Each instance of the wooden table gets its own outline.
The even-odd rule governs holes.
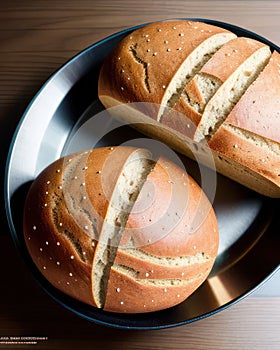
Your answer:
[[[195,17],[215,19],[242,26],[258,33],[280,45],[280,1],[177,1],[85,0],[76,1],[68,0],[11,0],[0,2],[0,99],[1,180],[3,183],[4,165],[12,135],[21,116],[31,98],[48,76],[74,55],[98,40],[122,29],[138,24],[162,19],[184,17]],[[48,349],[182,349],[257,349],[280,349],[280,273],[276,275],[260,290],[234,306],[216,315],[192,324],[176,328],[156,331],[123,331],[98,326],[67,311],[53,301],[39,288],[22,262],[10,238],[2,199],[0,208],[2,220],[0,235],[0,349],[25,349],[29,348]],[[4,344],[12,341],[19,344]]]

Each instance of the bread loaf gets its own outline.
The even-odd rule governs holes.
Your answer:
[[[99,97],[104,106],[116,117],[129,123],[134,127],[151,137],[159,139],[180,152],[194,159],[196,150],[203,152],[206,146],[212,151],[215,167],[218,172],[263,195],[271,197],[280,197],[280,178],[279,174],[280,150],[279,133],[279,105],[280,95],[279,84],[280,78],[278,65],[271,63],[271,49],[261,42],[249,38],[241,37],[213,26],[209,29],[208,24],[182,20],[152,23],[133,32],[113,50],[105,61],[100,72],[98,90]],[[130,47],[136,47],[138,61],[130,51]],[[201,40],[201,33],[217,33]],[[272,62],[278,61],[279,52],[274,51]],[[176,48],[187,54],[183,57],[174,52]],[[197,58],[195,64],[190,68],[193,56],[193,52]],[[207,158],[199,157],[203,164],[209,165]],[[209,49],[209,42],[215,43],[215,49]],[[185,39],[178,44],[178,36]],[[166,42],[177,45],[167,47]],[[216,42],[217,35],[223,39]],[[256,95],[261,96],[256,104]],[[269,88],[270,78],[272,84]]]
[[[219,238],[217,222],[214,211],[208,199],[196,182],[179,166],[164,158],[153,160],[150,152],[144,149],[120,146],[95,149],[78,153],[59,159],[45,169],[34,181],[27,195],[24,212],[24,235],[27,248],[35,264],[48,281],[61,291],[78,300],[95,307],[103,308],[107,311],[137,313],[155,311],[173,306],[181,302],[197,289],[208,276],[216,258]]]

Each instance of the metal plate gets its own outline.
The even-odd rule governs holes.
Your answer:
[[[22,214],[25,196],[30,184],[43,168],[64,154],[98,145],[116,145],[132,138],[144,137],[127,126],[120,127],[100,140],[95,140],[95,130],[82,129],[84,133],[76,133],[92,116],[103,109],[97,98],[97,85],[99,70],[104,58],[119,41],[138,27],[134,27],[111,36],[93,45],[69,61],[46,82],[31,102],[16,130],[10,149],[7,161],[5,179],[5,195],[6,209],[12,237],[25,262],[32,271],[39,284],[60,304],[83,317],[100,324],[127,329],[155,329],[171,327],[189,323],[211,315],[228,307],[253,291],[279,269],[280,223],[280,200],[265,198],[219,175],[217,179],[217,188],[214,205],[218,220],[220,232],[220,244],[218,257],[210,276],[196,292],[178,306],[155,313],[132,315],[124,315],[105,312],[76,301],[60,292],[50,285],[37,270],[28,254],[23,240],[22,223]],[[274,50],[280,51],[274,44],[261,37],[241,28],[220,22],[201,19],[195,19],[229,29],[239,36],[246,36],[265,42]],[[183,158],[187,169],[195,169],[195,164],[190,164],[191,161]],[[116,123],[108,118],[107,123]],[[196,178],[197,174],[189,171]]]

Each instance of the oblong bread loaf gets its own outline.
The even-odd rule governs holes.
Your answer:
[[[177,56],[165,60],[164,63],[157,61],[156,75],[150,75],[158,90],[153,90],[158,98],[151,92],[141,95],[142,88],[135,82],[131,85],[116,85],[116,80],[111,84],[109,75],[102,67],[99,78],[99,98],[112,115],[137,129],[150,137],[158,139],[177,151],[214,169],[218,172],[265,196],[280,198],[280,194],[278,148],[279,150],[279,83],[279,68],[274,67],[274,76],[269,87],[269,78],[262,84],[262,80],[271,55],[271,49],[265,43],[247,38],[239,38],[235,36],[228,39],[204,60],[200,60],[203,66],[193,70],[186,80],[181,80],[182,85],[178,88],[169,90],[174,98],[168,98],[165,104],[167,94],[161,90],[173,85],[177,78],[176,74],[179,66],[188,61],[186,57],[174,68],[177,63]],[[124,82],[120,64],[115,66],[123,47],[121,42],[118,46],[118,57],[114,57],[114,51],[104,64],[104,68],[110,66],[111,71],[115,70],[117,75],[122,75],[120,82]],[[137,50],[147,50],[145,45],[149,44],[149,52],[165,48],[161,41],[161,45],[150,36],[148,42],[138,42]],[[246,99],[252,92],[251,87],[256,79],[260,82],[255,90],[259,97],[254,103],[248,104]],[[133,65],[128,65],[131,69],[129,79],[139,79],[138,74]],[[250,141],[245,152],[242,147],[237,148],[233,140],[240,141],[243,146]],[[189,36],[188,45],[199,47],[193,36]],[[264,161],[264,155],[269,149],[269,161]],[[164,36],[164,25],[160,34]],[[157,22],[153,27],[160,29]],[[192,22],[191,26],[201,28]],[[195,109],[196,102],[200,105]],[[230,114],[231,122],[227,119]],[[135,39],[133,32],[131,38]],[[144,26],[141,33],[145,32]],[[169,83],[163,83],[164,79]],[[269,112],[272,105],[272,113]]]

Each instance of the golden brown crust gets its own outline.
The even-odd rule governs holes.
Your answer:
[[[206,74],[211,75],[223,82],[248,58],[255,52],[266,45],[258,41],[249,38],[239,37],[229,41],[220,48],[213,56],[203,67],[200,72]]]
[[[69,214],[67,208],[63,195],[62,180],[64,160],[58,160],[47,168],[44,172],[40,174],[32,185],[27,197],[25,205],[24,220],[24,230],[25,240],[32,259],[44,276],[57,288],[71,296],[79,300],[95,306],[91,293],[90,279],[91,273],[91,262],[93,257],[94,251],[95,240],[86,235],[83,230]]]
[[[122,313],[140,313],[156,311],[174,306],[184,301],[194,290],[198,288],[205,279],[204,275],[191,279],[184,284],[175,285],[162,285],[148,284],[142,281],[133,278],[113,268],[112,267],[108,288],[106,303],[104,309],[107,311]],[[139,296],[135,301],[135,295]]]
[[[119,249],[115,260],[115,264],[125,266],[127,266],[137,272],[137,277],[139,280],[144,279],[150,279],[154,280],[159,279],[178,279],[183,280],[196,278],[199,275],[207,276],[213,265],[214,257],[210,257],[205,254],[198,253],[194,254],[197,249],[196,245],[195,248],[190,256],[181,257],[180,259],[164,258],[158,256],[153,256],[146,254],[140,249],[141,254],[137,257],[137,250],[133,251],[134,249],[129,251],[125,249]]]
[[[215,152],[217,157],[224,156],[235,163],[235,166],[240,168],[240,172],[236,179],[245,186],[251,188],[260,193],[272,197],[280,197],[280,153],[276,153],[258,145],[248,139],[240,137],[240,135],[224,125],[222,125],[212,138],[209,144],[210,148]],[[250,172],[248,178],[246,172]],[[229,172],[227,176],[231,177]],[[255,135],[251,134],[252,138]]]
[[[235,126],[256,134],[273,141],[280,143],[280,134],[279,130],[280,116],[280,55],[278,52],[274,51],[267,65],[263,71],[247,90],[228,116],[225,123]]]
[[[100,73],[98,88],[98,94],[100,97],[108,95],[115,99],[124,103],[135,102],[148,102],[157,104],[161,104],[165,92],[174,75],[184,61],[195,48],[209,37],[219,33],[230,33],[227,30],[200,22],[196,22],[184,20],[172,20],[174,21],[154,22],[136,30],[125,38],[111,53],[105,60]]]

